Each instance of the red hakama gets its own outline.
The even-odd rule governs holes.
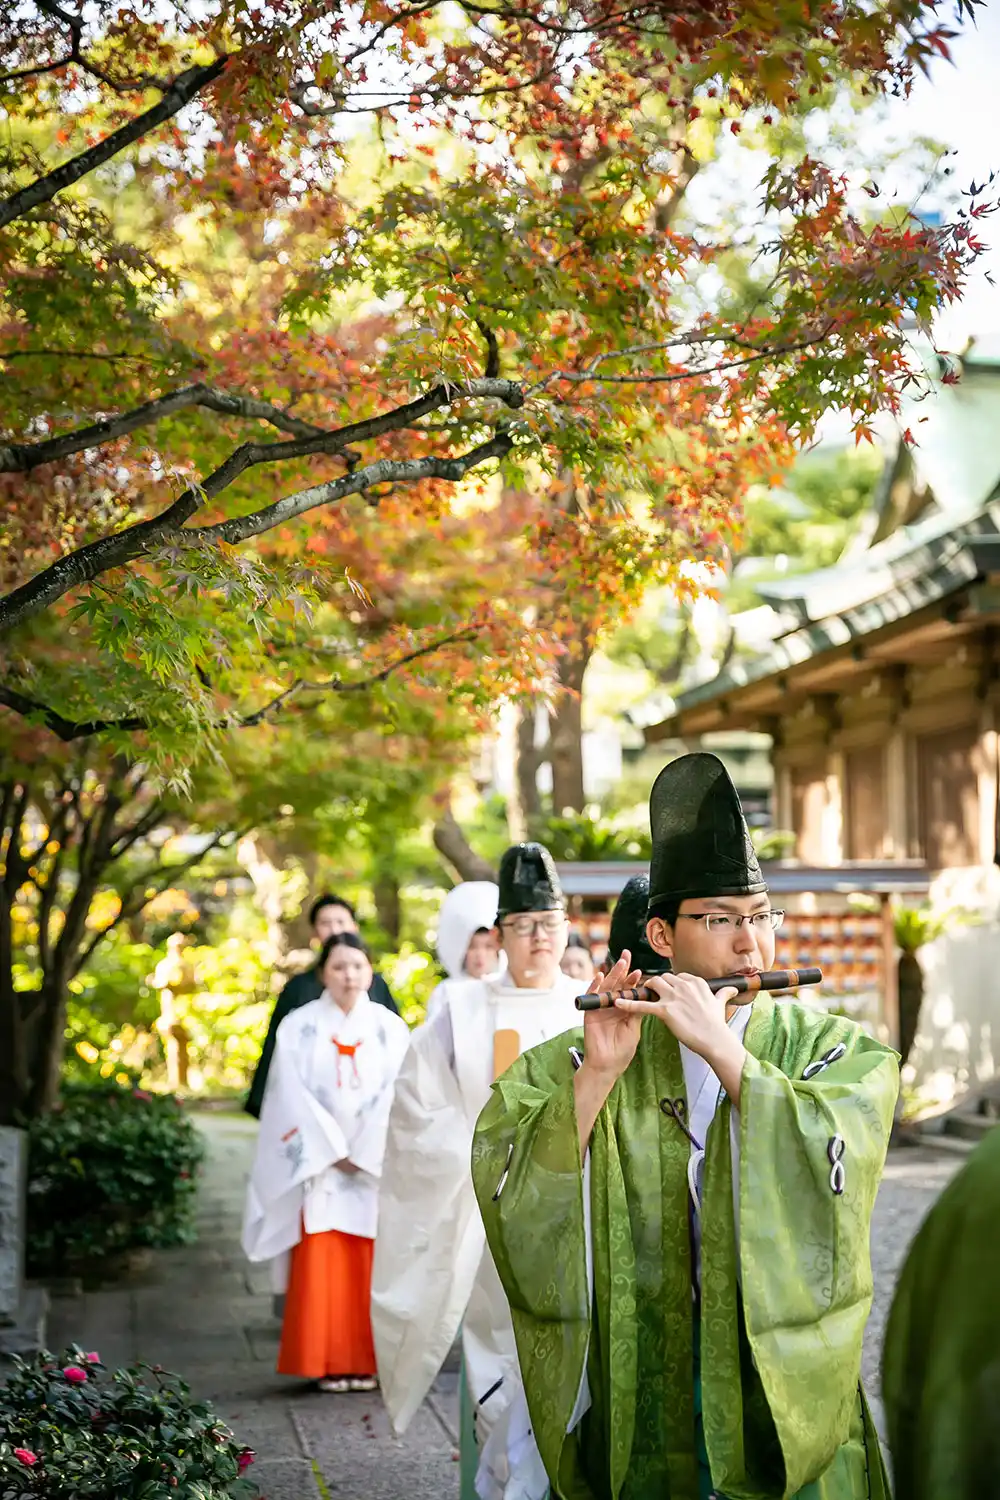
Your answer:
[[[343,1376],[368,1377],[377,1373],[370,1318],[370,1296],[374,1240],[333,1230],[304,1235],[291,1251],[290,1275],[277,1366],[278,1373],[312,1379]]]

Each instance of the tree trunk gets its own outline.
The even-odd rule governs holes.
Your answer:
[[[267,922],[268,953],[267,961],[270,967],[279,967],[286,948],[286,937],[283,922],[283,904],[282,873],[267,853],[260,835],[254,832],[241,839],[237,847],[238,861],[253,883],[255,896]]]
[[[515,776],[518,802],[522,825],[521,831],[517,833],[511,827],[511,837],[515,842],[526,837],[528,828],[541,815],[541,804],[537,779],[539,766],[547,760],[547,750],[536,748],[535,742],[536,726],[536,708],[534,699],[530,699],[520,707],[517,727]]]
[[[455,870],[462,880],[481,881],[496,881],[497,875],[491,865],[471,848],[449,805],[445,813],[434,826],[432,836],[435,847],[442,856]]]
[[[387,871],[379,871],[374,880],[372,888],[378,922],[389,937],[394,947],[399,945],[402,919],[399,881]]]
[[[550,733],[549,756],[553,777],[552,800],[554,814],[559,817],[567,810],[581,812],[585,805],[582,735],[582,693],[585,674],[592,654],[592,647],[581,639],[571,644],[559,664],[560,695],[554,710],[550,710]]]
[[[68,984],[65,975],[58,969],[44,976],[41,987],[36,993],[36,1010],[30,1021],[29,1044],[31,1062],[31,1086],[28,1098],[28,1115],[32,1117],[49,1112],[58,1101],[65,1048],[65,1035],[67,1019]]]
[[[27,1010],[32,995],[14,990],[11,967],[5,962],[0,973],[0,1126],[19,1125],[30,1111],[31,1070],[28,1040]]]
[[[15,990],[13,976],[13,955],[10,907],[5,891],[0,890],[0,1125],[13,1125],[26,1106],[29,1076],[21,997]]]

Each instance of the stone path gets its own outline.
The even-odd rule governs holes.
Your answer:
[[[208,1399],[259,1457],[251,1472],[266,1500],[428,1500],[457,1496],[457,1374],[445,1372],[401,1442],[393,1437],[378,1397],[321,1395],[306,1383],[275,1374],[278,1337],[266,1267],[249,1267],[238,1245],[244,1190],[257,1124],[242,1114],[199,1114],[197,1118],[208,1139],[209,1155],[200,1196],[197,1244],[157,1254],[152,1267],[125,1286],[52,1300],[47,1343],[56,1351],[73,1342],[96,1352],[112,1367],[143,1361],[180,1373],[198,1396]]]
[[[156,1255],[153,1267],[126,1286],[53,1300],[48,1343],[56,1350],[72,1342],[96,1351],[112,1366],[144,1360],[181,1373],[198,1395],[210,1400],[259,1458],[252,1472],[266,1500],[447,1500],[458,1495],[456,1372],[444,1372],[403,1440],[394,1439],[378,1397],[318,1395],[306,1384],[274,1374],[278,1332],[265,1267],[248,1267],[238,1245],[244,1186],[257,1126],[245,1116],[233,1114],[198,1115],[209,1144],[209,1158],[200,1198],[198,1242],[193,1246]],[[931,1202],[961,1164],[962,1157],[921,1150],[901,1150],[891,1157],[876,1211],[873,1233],[876,1296],[864,1360],[867,1389],[876,1394],[879,1350],[894,1280],[907,1246]]]
[[[890,1309],[895,1281],[910,1243],[932,1203],[966,1158],[965,1154],[942,1150],[904,1148],[890,1153],[873,1218],[871,1248],[875,1291],[872,1312],[867,1326],[862,1372],[877,1426],[884,1437],[880,1392],[879,1363],[886,1320]]]

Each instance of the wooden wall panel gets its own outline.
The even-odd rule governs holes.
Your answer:
[[[827,769],[825,760],[790,767],[790,782],[793,828],[796,835],[795,856],[804,863],[820,866],[825,863],[823,831],[827,792],[826,779]]]
[[[921,853],[931,870],[977,864],[980,858],[979,770],[978,761],[979,733],[975,723],[917,736],[915,743],[917,810],[917,830]]]
[[[877,860],[884,857],[887,828],[886,766],[883,743],[849,750],[844,754],[844,854],[848,860]]]

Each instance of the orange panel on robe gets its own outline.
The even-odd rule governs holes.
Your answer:
[[[279,1373],[313,1379],[329,1376],[371,1376],[377,1371],[370,1321],[370,1295],[374,1240],[332,1230],[314,1234],[305,1234],[292,1251],[289,1283],[277,1367]]]
[[[499,1078],[519,1058],[521,1049],[519,1033],[515,1029],[503,1028],[497,1030],[494,1034],[494,1079]]]

